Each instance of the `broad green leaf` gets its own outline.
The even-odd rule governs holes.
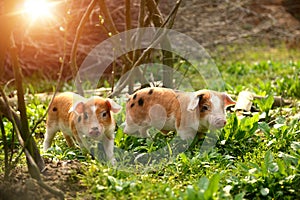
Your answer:
[[[277,160],[278,169],[280,173],[286,176],[286,168],[285,163],[281,160]]]
[[[115,139],[114,140],[116,145],[119,146],[123,137],[124,137],[124,133],[123,133],[122,129],[118,128],[116,132]]]
[[[293,141],[291,145],[291,147],[296,153],[299,149],[300,151],[300,142],[294,141]]]
[[[271,172],[277,172],[279,169],[278,165],[276,164],[278,163],[273,162],[274,158],[273,160],[273,156],[270,150],[268,150],[265,155],[264,159],[264,163],[267,170]]]
[[[198,185],[200,189],[200,191],[206,191],[208,187],[209,183],[209,179],[208,181],[207,177],[204,176],[200,178]]]
[[[254,134],[258,128],[258,122],[254,122],[252,127],[249,132],[250,134],[250,136]]]
[[[188,162],[187,156],[183,153],[180,153],[179,155],[181,159],[182,163],[187,164]]]
[[[254,116],[250,118],[251,120],[251,122],[252,124],[259,121],[259,114],[254,114],[256,115],[252,115]]]
[[[284,161],[288,163],[292,163],[296,165],[298,164],[298,159],[294,156],[281,152],[279,154],[280,157],[283,157]]]
[[[198,199],[197,196],[197,194],[193,186],[192,185],[188,185],[186,191],[186,197],[183,199]]]
[[[76,153],[72,151],[69,151],[69,153],[68,151],[66,155],[69,155],[76,156]]]
[[[276,172],[278,172],[279,168],[278,164],[274,162],[272,163],[268,166],[268,170],[273,173]]]
[[[280,116],[275,119],[276,124],[285,124],[286,120],[286,118],[282,116]]]
[[[265,109],[270,110],[271,109],[274,102],[274,97],[271,95],[269,95],[265,100],[264,105],[265,103]]]
[[[243,200],[243,198],[245,195],[245,193],[243,192],[241,193],[240,193],[236,195],[235,194],[234,200]]]
[[[270,150],[268,150],[265,155],[264,160],[265,165],[268,169],[269,167],[273,161],[273,156]]]
[[[234,137],[236,140],[240,140],[244,138],[246,134],[246,132],[242,130],[238,130]]]
[[[170,157],[174,154],[173,153],[172,149],[169,143],[168,141],[167,144],[168,150]]]
[[[204,193],[205,200],[206,199],[212,199],[214,194],[218,191],[219,188],[220,174],[214,174],[210,180],[209,183],[207,190]]]
[[[270,135],[270,129],[269,125],[265,122],[262,122],[258,124],[259,129],[269,137]]]
[[[248,167],[250,166],[245,165],[247,164],[241,163],[239,164],[240,168],[244,171],[247,171],[248,173],[248,170],[252,169]]]
[[[107,179],[109,183],[109,185],[115,186],[117,181],[115,177],[111,176],[108,176]]]
[[[255,101],[259,107],[262,113],[263,112],[267,112],[271,109],[274,102],[274,97],[271,95],[269,95],[265,98],[259,99],[255,100]]]

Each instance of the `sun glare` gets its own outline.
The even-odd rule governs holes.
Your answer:
[[[46,0],[25,0],[24,5],[24,11],[32,20],[36,20],[43,17],[51,17],[51,3]]]

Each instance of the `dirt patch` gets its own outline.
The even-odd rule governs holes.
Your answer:
[[[211,1],[197,0],[191,0],[189,1],[183,1],[177,16],[174,28],[179,31],[187,34],[196,40],[205,47],[211,47],[218,44],[224,44],[236,42],[245,42],[247,39],[249,43],[261,42],[263,38],[264,41],[276,40],[293,40],[295,36],[300,31],[300,23],[295,14],[300,11],[300,1],[295,1],[293,5],[287,0],[279,0],[273,1],[267,0],[259,1],[255,0],[241,1],[225,1],[215,0]]]
[[[81,191],[85,191],[86,189],[80,182],[77,175],[82,173],[81,169],[82,163],[76,160],[71,160],[55,162],[46,159],[46,166],[45,170],[42,175],[42,179],[44,183],[51,187],[59,190],[63,192],[65,199],[73,199],[76,197],[76,193]],[[3,181],[3,175],[1,175],[0,180],[0,199],[7,200],[41,200],[45,199],[50,200],[59,199],[58,197],[51,193],[46,190],[39,185],[36,180],[32,179],[27,172],[25,168],[18,167],[12,171],[11,177],[9,181]]]

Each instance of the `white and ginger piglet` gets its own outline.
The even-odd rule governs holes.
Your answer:
[[[102,141],[103,143],[104,150],[108,160],[113,160],[114,138],[115,122],[112,113],[117,113],[121,110],[121,106],[116,103],[112,100],[95,96],[87,99],[77,94],[70,92],[66,92],[60,94],[55,97],[49,109],[46,125],[46,132],[42,150],[46,151],[50,146],[57,131],[62,131],[68,145],[69,146],[74,146],[74,140],[82,148],[84,148],[82,137],[88,137],[98,141]]]
[[[126,119],[124,131],[125,133],[142,137],[149,137],[148,128],[153,127],[158,129],[165,133],[172,131],[177,131],[178,135],[183,139],[191,139],[196,136],[197,132],[204,133],[208,130],[216,130],[222,128],[226,125],[226,118],[225,109],[227,106],[235,104],[235,103],[227,94],[209,90],[201,90],[194,92],[187,92],[175,91],[171,89],[154,87],[152,88],[144,88],[129,96],[126,106]]]

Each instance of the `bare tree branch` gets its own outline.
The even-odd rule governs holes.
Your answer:
[[[76,73],[78,72],[78,68],[76,60],[77,49],[78,43],[82,33],[83,29],[84,26],[89,17],[89,16],[96,5],[97,5],[98,1],[99,0],[92,0],[89,5],[80,21],[80,22],[76,30],[76,33],[74,41],[72,46],[71,55],[71,59],[70,57],[71,62],[71,66],[73,77],[73,78],[77,77],[79,82],[79,84],[77,84],[78,93],[82,95],[83,97],[84,93],[84,92],[81,86],[81,80],[78,74],[76,77]]]

